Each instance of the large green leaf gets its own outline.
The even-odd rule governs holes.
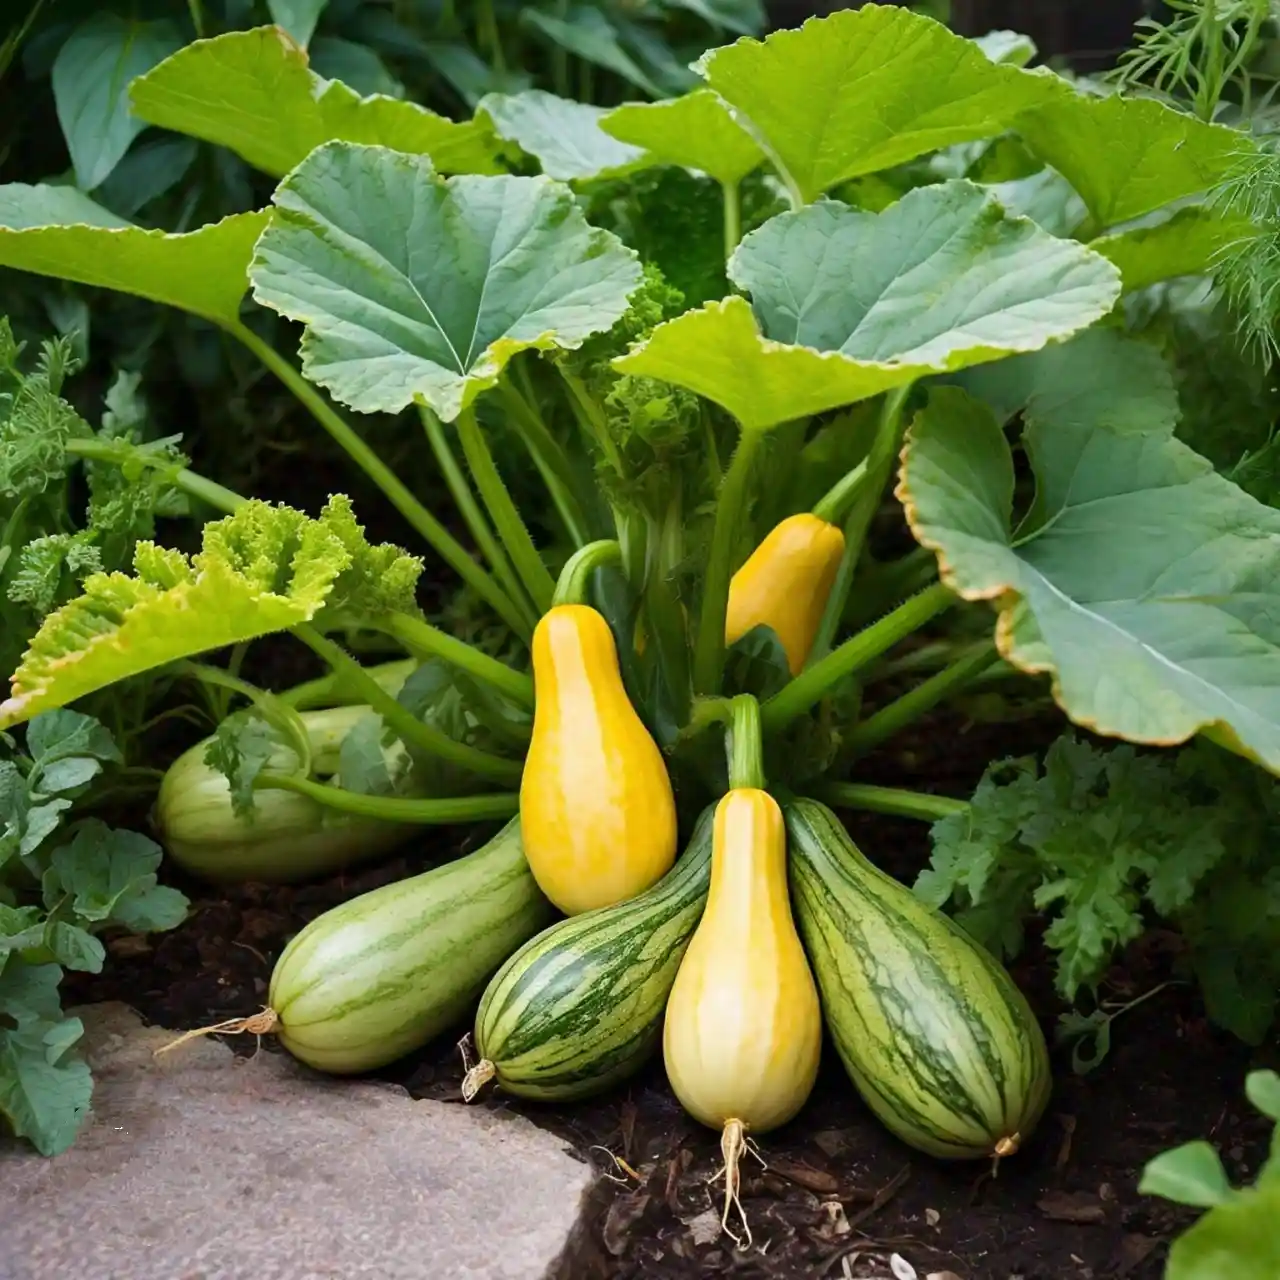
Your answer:
[[[306,54],[279,28],[270,26],[230,33],[190,44],[132,83],[133,112],[150,123],[228,147],[252,165],[276,177],[286,174],[322,143],[335,139],[378,144],[430,156],[434,165],[443,172],[499,173],[492,136],[483,121],[456,123],[409,102],[379,95],[363,98],[342,82],[323,80],[309,69]]]
[[[0,703],[0,728],[10,726],[129,677],[180,659],[282,630],[316,618],[327,605],[359,615],[393,607],[413,611],[413,589],[422,563],[389,546],[370,547],[352,516],[349,499],[333,497],[319,518],[256,501],[246,502],[234,514],[202,527],[202,551],[191,557],[144,542],[137,545],[133,574],[93,574],[84,583],[83,594],[46,617],[12,678],[11,698]]]
[[[988,192],[964,180],[915,189],[878,215],[828,201],[773,219],[744,240],[728,265],[731,279],[751,295],[755,314],[741,298],[715,303],[666,323],[615,364],[619,369],[675,382],[717,402],[754,430],[864,398],[924,376],[1031,351],[1083,329],[1111,309],[1120,291],[1115,267],[1075,243],[1056,239],[1025,220],[1009,220]]]
[[[342,402],[361,412],[397,412],[416,400],[450,421],[497,380],[506,362],[521,349],[577,348],[588,336],[608,329],[623,314],[642,273],[635,254],[608,232],[588,225],[569,188],[543,177],[436,177],[425,160],[382,148],[331,142],[316,151],[277,189],[271,222],[260,240],[250,271],[256,300],[306,325],[302,346],[304,371]]]
[[[141,22],[103,11],[87,19],[70,33],[54,60],[51,79],[59,122],[70,153],[78,186],[87,191],[98,187],[110,174],[146,123],[130,113],[128,87],[131,80],[156,65],[181,45],[177,30],[168,22]]]
[[[183,309],[223,325],[235,324],[248,283],[247,270],[254,243],[267,223],[268,211],[236,214],[187,234],[174,234],[134,227],[71,187],[0,185],[0,265],[132,294]]]
[[[1208,1212],[1172,1245],[1165,1274],[1166,1280],[1272,1280],[1280,1273],[1280,1232],[1275,1228],[1280,1216],[1280,1184],[1272,1182],[1237,1192],[1230,1201]]]
[[[736,122],[720,97],[710,89],[699,89],[678,98],[651,104],[625,104],[602,117],[599,128],[611,136],[648,152],[652,163],[675,164],[703,171],[727,186],[736,184],[764,160],[763,152],[750,135]]]
[[[601,121],[608,113],[606,109],[564,99],[538,89],[514,94],[492,93],[482,98],[476,115],[488,119],[499,137],[514,144],[538,161],[545,175],[560,180],[589,180],[625,173],[647,162],[644,151],[613,138],[601,128]]]
[[[1125,291],[1129,292],[1162,281],[1182,276],[1203,274],[1211,270],[1224,248],[1248,232],[1247,221],[1226,217],[1202,206],[1188,206],[1152,225],[1142,225],[1097,238],[1089,246],[1110,260],[1120,269]]]
[[[540,32],[555,46],[618,75],[651,96],[661,97],[662,91],[622,46],[612,25],[600,8],[577,4],[560,16],[529,5],[520,10],[520,21]]]
[[[900,7],[870,4],[806,22],[801,29],[776,32],[763,41],[744,39],[705,54],[697,66],[712,87],[743,114],[772,161],[802,199],[808,202],[841,181],[890,167],[944,146],[1000,133],[1015,117],[1052,93],[1054,77],[994,63],[977,46],[937,22]]]
[[[1042,158],[1064,175],[1082,196],[1099,230],[1132,220],[1175,201],[1204,192],[1223,178],[1246,142],[1239,130],[1208,124],[1152,99],[1089,96],[1074,92],[1060,92],[1019,119],[1016,126],[1027,144]]]
[[[1058,395],[1073,411],[1037,417],[1032,397],[1025,437],[1039,489],[1031,515],[1016,532],[1013,526],[1014,461],[1000,421],[987,406],[957,388],[937,388],[909,430],[899,491],[917,540],[937,553],[942,579],[964,598],[992,600],[1000,614],[995,636],[1003,657],[1025,671],[1051,674],[1055,699],[1072,720],[1103,734],[1142,743],[1173,745],[1205,729],[1280,773],[1280,513],[1245,495],[1172,435],[1172,421],[1159,430],[1133,429],[1144,421],[1094,422],[1079,413],[1078,399]]]

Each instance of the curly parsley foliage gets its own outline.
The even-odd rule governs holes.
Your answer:
[[[950,903],[964,927],[998,955],[1014,956],[1023,946],[1023,921],[1039,911],[1049,918],[1043,941],[1057,956],[1057,988],[1064,998],[1072,1001],[1083,987],[1095,990],[1118,951],[1140,935],[1154,915],[1180,928],[1211,1018],[1247,1041],[1259,1042],[1274,1018],[1280,985],[1280,872],[1270,854],[1280,836],[1280,786],[1268,775],[1211,745],[1200,742],[1174,755],[1140,753],[1128,745],[1102,751],[1069,735],[1055,742],[1040,770],[1032,760],[1006,760],[990,765],[967,810],[934,824],[932,863],[917,879],[915,893],[935,907]]]
[[[0,1127],[31,1141],[44,1155],[69,1147],[88,1109],[92,1085],[88,1067],[74,1051],[83,1030],[80,1020],[63,1016],[57,989],[64,969],[99,973],[106,954],[97,934],[114,926],[145,933],[173,928],[185,917],[188,902],[180,893],[157,883],[161,849],[147,838],[88,817],[63,826],[106,767],[120,762],[120,754],[109,732],[96,719],[60,709],[34,719],[27,728],[25,752],[9,746],[8,757],[0,760],[0,1025]]]

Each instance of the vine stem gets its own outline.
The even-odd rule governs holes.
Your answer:
[[[373,624],[385,630],[415,654],[436,657],[462,670],[503,693],[522,706],[532,707],[534,702],[533,682],[530,677],[449,634],[420,619],[404,613],[395,613]]]
[[[64,446],[67,453],[88,460],[105,462],[121,467],[130,462],[136,462],[157,470],[169,469],[172,465],[171,460],[151,455],[137,446],[122,446],[117,443],[98,439],[70,439]],[[231,514],[248,501],[245,497],[187,468],[181,468],[172,477],[175,487],[188,494],[227,514]]]
[[[865,462],[866,470],[851,499],[844,525],[845,547],[838,573],[808,659],[811,665],[823,659],[829,652],[839,628],[870,525],[892,470],[902,430],[902,412],[911,390],[909,384],[887,392],[883,403],[875,437]]]
[[[836,685],[922,626],[934,616],[958,602],[958,598],[945,586],[936,584],[905,602],[886,616],[851,638],[818,662],[809,667],[764,704],[761,712],[766,732],[780,731],[812,707]]]
[[[621,545],[615,540],[600,540],[588,544],[575,553],[565,564],[555,588],[553,606],[581,603],[585,600],[592,576],[596,570],[608,564],[621,562],[622,556]]]
[[[723,670],[725,624],[731,576],[734,540],[745,503],[752,467],[762,439],[762,432],[744,430],[719,492],[710,551],[706,570],[694,661],[694,688],[696,693],[710,695],[718,694]]]
[[[461,411],[457,419],[459,438],[472,476],[498,533],[539,615],[549,607],[555,588],[555,582],[543,561],[502,479],[476,417],[474,406]]]
[[[993,641],[987,640],[975,646],[968,652],[856,726],[845,740],[847,748],[860,754],[871,750],[922,716],[946,698],[964,687],[1001,660]]]
[[[731,703],[727,741],[729,785],[731,789],[749,788],[762,789],[764,784],[761,719],[759,703],[753,695],[744,694],[733,697]]]
[[[741,216],[740,183],[722,183],[724,222],[724,249],[726,261],[732,256],[741,239]]]
[[[254,781],[254,790],[285,790],[306,796],[327,807],[355,815],[411,824],[450,824],[510,817],[519,811],[519,793],[495,794],[429,799],[415,799],[361,794],[299,777],[262,773]]]
[[[406,520],[479,596],[489,604],[515,633],[527,639],[528,627],[515,605],[497,583],[414,495],[392,470],[284,357],[245,325],[237,324],[229,329],[293,394],[352,459],[378,486]]]
[[[485,777],[507,782],[518,781],[524,768],[522,762],[509,760],[461,743],[415,717],[393,697],[353,658],[338,645],[309,624],[305,623],[292,627],[291,631],[321,657],[354,688],[359,688],[370,706],[406,744],[442,760]]]
[[[835,806],[923,820],[931,823],[969,810],[969,802],[903,789],[848,783],[833,783],[822,789],[822,799]]]
[[[419,413],[429,444],[461,515],[497,578],[513,602],[526,616],[526,625],[531,630],[535,620],[532,606],[502,547],[497,540],[472,492],[469,484],[450,447],[443,425],[437,415],[423,404]]]
[[[301,711],[359,703],[359,692],[349,689],[337,673],[331,671],[325,675],[298,685],[275,695],[277,701]],[[397,660],[364,669],[390,693],[396,692],[419,665],[414,658]]]

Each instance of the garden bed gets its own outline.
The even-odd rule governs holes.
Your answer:
[[[482,1105],[514,1108],[560,1135],[602,1174],[565,1274],[568,1278],[733,1275],[759,1277],[890,1276],[889,1256],[897,1252],[923,1277],[950,1270],[962,1280],[1080,1280],[1107,1277],[1153,1280],[1161,1274],[1165,1242],[1195,1215],[1136,1192],[1144,1162],[1179,1142],[1205,1137],[1221,1150],[1234,1181],[1252,1174],[1264,1153],[1268,1128],[1240,1092],[1251,1051],[1206,1022],[1193,988],[1172,985],[1117,1021],[1111,1053],[1092,1074],[1075,1076],[1065,1053],[1055,1054],[1056,1088],[1048,1113],[1033,1141],[993,1177],[984,1163],[944,1165],[901,1146],[868,1113],[829,1051],[816,1090],[797,1120],[762,1142],[767,1171],[754,1164],[744,1172],[744,1201],[758,1248],[738,1255],[716,1230],[719,1202],[708,1182],[719,1165],[719,1138],[681,1113],[657,1062],[628,1086],[581,1105],[539,1106],[488,1094]],[[115,940],[103,975],[68,977],[67,1001],[124,999],[155,1024],[186,1029],[249,1013],[264,1003],[273,963],[289,937],[330,906],[481,842],[483,831],[427,832],[417,851],[344,876],[300,887],[245,886],[215,890],[183,883],[194,903],[189,921],[169,934]],[[1051,716],[1016,725],[965,725],[955,715],[935,717],[868,765],[875,782],[967,795],[992,757],[1043,748],[1061,728]],[[847,815],[855,838],[877,861],[908,880],[928,856],[928,831],[922,824],[868,815]],[[418,1096],[461,1103],[458,1040],[465,1026],[380,1073]],[[1172,977],[1175,952],[1168,936],[1152,931],[1108,975],[1106,996],[1129,999]],[[1060,1009],[1047,960],[1034,947],[1013,971],[1049,1031]],[[256,1051],[248,1037],[232,1041],[238,1052]],[[935,747],[965,742],[961,755]],[[268,1038],[261,1051],[281,1052]]]

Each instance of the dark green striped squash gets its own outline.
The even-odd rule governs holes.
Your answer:
[[[785,805],[792,900],[803,940],[814,968],[828,1028],[844,1066],[868,1105],[889,1129],[908,1144],[937,1157],[959,1159],[1010,1155],[1029,1135],[1044,1111],[1052,1084],[1047,1048],[1041,1029],[1021,992],[996,960],[949,919],[924,905],[904,886],[873,866],[857,848],[834,813],[811,799]]]
[[[634,899],[559,921],[524,945],[494,976],[481,999],[474,1037],[482,1061],[468,1073],[463,1096],[470,1098],[491,1078],[506,1092],[531,1099],[576,1099],[600,1092],[638,1070],[660,1043],[665,1005],[686,948],[701,917],[709,888],[713,809],[703,812],[684,854],[661,881]]]
[[[461,1018],[502,961],[550,920],[554,911],[537,887],[524,856],[517,818],[481,849],[440,867],[356,897],[313,920],[288,944],[274,968],[269,994],[272,1028],[292,1055],[317,1069],[337,1074],[375,1069],[415,1049]]]

